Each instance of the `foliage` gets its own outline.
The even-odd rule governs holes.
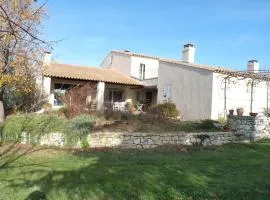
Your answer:
[[[29,134],[31,142],[34,143],[38,142],[39,138],[43,135],[55,132],[64,133],[66,142],[68,146],[73,145],[71,146],[77,145],[79,141],[83,147],[88,147],[87,136],[93,128],[95,121],[95,117],[87,115],[81,115],[69,120],[63,117],[56,114],[20,114],[18,115],[12,115],[8,117],[5,123],[2,128],[2,142],[6,142],[19,141],[23,132]]]
[[[117,121],[121,120],[121,115],[122,115],[120,111],[114,111],[111,109],[107,110],[104,112],[104,117],[106,120],[110,120],[110,121],[114,120]]]
[[[175,104],[173,103],[162,103],[164,104],[159,104],[151,106],[149,109],[149,114],[153,115],[160,118],[175,118],[179,116],[179,113],[177,109]]]
[[[219,117],[218,120],[219,123],[224,126],[227,124],[227,119],[224,117]]]
[[[13,115],[8,117],[4,125],[3,126],[2,133],[2,137],[3,141],[7,142],[10,141],[17,141],[20,139],[22,131],[27,133],[30,134],[30,138],[31,140],[36,137],[38,138],[43,135],[47,133],[58,132],[65,132],[66,130],[67,124],[67,120],[63,118],[59,118],[57,115],[33,114],[21,114],[17,115]]]
[[[92,100],[92,99],[96,92],[96,86],[95,86],[91,84],[85,84],[83,85],[78,85],[72,88],[63,96],[63,100],[66,110],[65,112],[66,116],[66,117],[70,118],[83,114],[91,113],[91,107],[94,106],[94,100]],[[88,98],[91,97],[91,100],[87,101]]]
[[[9,112],[18,109],[26,111],[32,111],[37,108],[37,97],[40,96],[36,94],[36,78],[40,77],[42,70],[41,59],[41,55],[45,49],[47,49],[50,45],[39,38],[40,32],[39,27],[45,15],[44,4],[37,8],[35,1],[29,0],[0,0],[0,22],[1,26],[0,31],[0,100],[4,102],[5,111]]]
[[[92,130],[95,123],[95,117],[88,115],[81,115],[69,120],[67,133],[66,136],[67,141],[67,145],[75,146],[80,142],[83,147],[87,147],[88,146],[87,137],[88,135]]]
[[[216,124],[216,121],[209,119],[204,119],[206,120],[201,120],[200,124],[198,125],[198,129],[205,130],[213,129],[217,129],[214,124],[215,122]]]
[[[0,180],[4,180],[0,183],[0,199],[27,199],[34,194],[44,194],[47,199],[55,199],[59,200],[70,199],[157,199],[161,200],[170,199],[191,200],[216,199],[220,200],[231,199],[269,199],[270,161],[270,139],[261,142],[250,144],[230,144],[219,147],[191,149],[183,147],[179,148],[144,150],[140,151],[130,150],[71,151],[48,149],[43,150],[39,148],[30,149],[31,154],[22,155],[29,149],[20,147],[12,147],[17,153],[0,155]],[[7,149],[6,145],[0,149],[0,153]]]

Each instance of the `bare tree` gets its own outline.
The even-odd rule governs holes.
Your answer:
[[[69,90],[66,94],[62,96],[62,99],[66,108],[66,113],[67,117],[73,117],[80,114],[84,113],[88,113],[94,111],[95,111],[96,105],[95,99],[96,93],[96,85],[92,83],[86,83],[84,84],[80,84],[75,86]]]

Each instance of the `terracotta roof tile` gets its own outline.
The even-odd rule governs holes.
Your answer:
[[[86,80],[97,81],[101,81],[109,83],[113,83],[129,85],[133,85],[142,86],[143,84],[139,81],[128,76],[111,69],[104,69],[92,67],[79,66],[64,64],[54,63],[52,63],[44,69],[44,76],[73,79]]]
[[[160,61],[172,63],[179,64],[192,67],[198,68],[211,71],[216,72],[231,72],[234,71],[225,67],[216,66],[212,66],[203,64],[191,63],[183,61],[170,59],[162,58],[160,58]]]
[[[178,64],[184,65],[197,68],[213,71],[217,72],[218,70],[221,74],[221,72],[229,72],[234,71],[225,67],[215,66],[200,64],[194,63],[190,63],[175,59],[164,58],[160,57],[146,55],[132,52],[128,51],[118,50],[114,50],[111,52],[115,52],[128,55],[131,56],[146,58],[157,60],[165,62],[173,63]]]

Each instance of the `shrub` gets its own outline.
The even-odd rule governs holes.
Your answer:
[[[96,105],[94,101],[86,100],[90,97],[94,97],[96,92],[96,86],[92,84],[89,83],[81,85],[77,85],[67,91],[67,93],[63,96],[62,97],[63,102],[66,108],[65,113],[66,117],[71,118],[79,115],[83,113],[86,114],[92,113],[95,109]]]
[[[30,136],[31,142],[34,142],[32,138],[37,138],[37,139],[41,136],[47,133],[58,132],[65,132],[67,125],[67,120],[63,118],[61,118],[56,115],[50,114],[51,115],[43,114],[21,114],[19,115],[13,115],[7,118],[7,119],[2,129],[2,139],[4,142],[13,141],[17,141],[21,138],[21,133],[24,132],[28,133]]]
[[[121,120],[121,115],[122,115],[120,111],[114,111],[110,109],[110,110],[105,111],[104,114],[104,118],[107,120],[113,120],[117,121]]]
[[[214,124],[216,121],[209,119],[205,119],[207,120],[201,120],[201,122],[198,126],[198,129],[206,130],[213,129],[217,129],[217,128]]]
[[[165,104],[160,104],[154,105],[149,108],[149,114],[154,115],[157,117],[174,118],[178,117],[179,113],[177,109],[175,104],[173,103],[163,103]]]
[[[78,144],[78,142],[81,142],[81,144],[83,147],[87,147],[88,146],[87,137],[88,135],[92,130],[95,123],[95,117],[88,115],[80,115],[70,120],[68,125],[68,129],[66,133],[67,145],[69,146],[73,146]]]
[[[87,139],[87,136],[93,128],[95,121],[95,117],[87,115],[81,115],[69,120],[63,117],[61,117],[55,114],[22,114],[18,115],[13,115],[8,118],[2,128],[1,135],[1,142],[10,142],[19,141],[23,132],[29,134],[30,142],[34,144],[39,142],[40,137],[48,133],[59,132],[65,134],[65,138],[67,146],[75,146],[80,142],[82,147],[86,147],[89,146]]]
[[[2,142],[14,141],[18,141],[20,138],[21,133],[23,132],[26,126],[27,121],[25,117],[26,116],[20,115],[15,115],[10,117],[6,120],[6,121],[2,128],[2,139],[1,137]]]
[[[53,108],[51,104],[49,103],[47,103],[43,105],[43,108],[45,113],[49,113],[52,112]]]

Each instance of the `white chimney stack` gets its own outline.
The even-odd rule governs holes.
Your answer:
[[[196,48],[194,44],[189,43],[184,45],[183,54],[183,61],[191,63],[194,63],[195,59],[195,52]]]
[[[44,55],[43,62],[44,66],[46,66],[50,65],[51,61],[51,52],[45,52]]]
[[[259,62],[256,60],[250,60],[249,62],[248,60],[247,71],[249,72],[258,73],[259,71]]]

